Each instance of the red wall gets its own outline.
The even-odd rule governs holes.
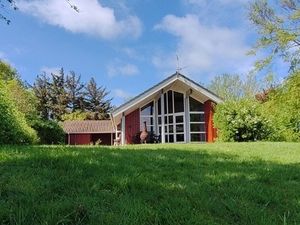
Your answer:
[[[100,145],[111,145],[112,143],[111,137],[113,136],[113,139],[115,135],[109,134],[70,134],[69,137],[69,141],[68,139],[68,135],[66,135],[66,143],[72,145],[86,145],[95,144],[95,142],[99,139],[101,139],[102,143],[101,141]]]
[[[127,115],[126,114],[125,121],[125,135],[126,143],[128,144],[132,144],[132,140],[135,135],[139,132],[140,132],[140,113],[139,108],[131,113]]]
[[[90,144],[91,140],[91,135],[89,134],[70,134],[69,140],[70,138],[70,143],[68,144],[75,145],[85,145]]]
[[[210,100],[209,100],[204,103],[205,118],[206,134],[206,141],[209,142],[214,142],[217,136],[216,128],[214,128],[213,123],[213,116],[214,112],[213,105],[214,103]]]

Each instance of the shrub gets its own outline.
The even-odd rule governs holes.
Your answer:
[[[9,97],[6,86],[0,80],[0,144],[23,144],[27,143],[29,144],[37,142],[37,137],[36,133],[27,123],[24,114],[18,111],[13,101]]]
[[[31,121],[31,125],[37,132],[40,142],[40,144],[60,144],[64,143],[65,138],[65,134],[62,128],[56,121],[40,119],[36,119],[36,120]]]
[[[239,101],[229,101],[222,104],[217,105],[215,114],[214,119],[215,127],[218,128],[219,136],[219,140],[226,141],[254,141],[271,139],[272,131],[269,121],[265,118],[261,112],[260,106],[261,106],[258,102],[250,100],[241,100]]]
[[[285,80],[281,86],[277,88],[276,92],[271,96],[269,101],[263,104],[264,114],[268,116],[276,128],[276,133],[278,137],[278,140],[285,141],[300,141],[300,71],[292,73],[286,80]]]

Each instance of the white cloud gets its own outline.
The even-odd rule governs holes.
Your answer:
[[[76,33],[83,33],[96,36],[101,38],[108,39],[115,38],[121,36],[129,36],[135,38],[141,34],[142,27],[140,19],[133,15],[128,15],[122,19],[118,20],[116,17],[114,9],[102,6],[98,0],[75,0],[71,2],[79,8],[79,13],[76,12],[69,7],[65,0],[34,0],[30,1],[26,0],[19,0],[17,3],[18,8],[23,12],[30,14],[40,19],[49,24],[61,27],[69,31]]]
[[[130,94],[129,92],[125,91],[122,89],[113,89],[112,92],[115,104],[118,105],[122,104],[122,103],[126,102],[132,98],[133,98],[134,95]]]
[[[3,52],[0,51],[0,61],[4,62],[8,64],[9,64],[14,67],[14,64],[11,62],[10,61],[7,57],[7,55]]]
[[[57,74],[61,68],[62,67],[49,67],[45,66],[41,68],[40,71],[43,72],[44,72],[49,75],[52,73]]]
[[[232,4],[236,4],[245,3],[249,0],[213,0],[215,1],[207,0],[184,0],[184,2],[190,4],[200,6],[204,6],[208,4],[212,4],[212,2],[215,3],[225,5]]]
[[[129,93],[121,89],[114,89],[113,91],[114,97],[122,98],[123,99],[127,99],[132,97],[133,96]]]
[[[229,72],[230,73],[242,70],[241,67],[246,70],[245,66],[249,66],[249,59],[246,55],[246,53],[249,49],[249,47],[246,43],[243,33],[237,29],[230,29],[225,27],[206,25],[201,24],[198,17],[195,15],[187,15],[184,17],[177,17],[173,15],[168,15],[163,18],[161,23],[155,26],[155,29],[161,30],[171,34],[178,38],[177,48],[176,50],[180,58],[180,66],[188,68],[185,70],[187,70],[194,74],[202,74],[204,73],[211,76],[217,73]],[[171,67],[176,68],[176,60],[175,51],[171,54],[173,55],[164,53],[154,56],[152,61],[155,66],[161,69],[167,70]]]
[[[4,52],[1,52],[0,50],[0,58],[1,60],[5,58],[5,56]]]
[[[110,77],[119,76],[133,76],[138,74],[139,72],[139,70],[137,66],[132,64],[119,62],[115,62],[107,66],[107,72]]]

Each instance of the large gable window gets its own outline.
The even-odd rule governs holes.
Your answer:
[[[164,107],[163,105],[164,112],[164,116],[162,116],[161,104],[161,100],[160,97],[157,103],[158,103],[158,118],[157,116],[158,122],[158,131],[160,135],[161,133],[162,121],[164,121],[165,129],[165,141],[170,143],[175,142],[184,142],[185,140],[185,133],[184,104],[184,94],[170,90],[163,94],[164,102]]]

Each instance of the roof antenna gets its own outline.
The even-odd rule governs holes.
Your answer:
[[[184,70],[182,69],[187,68],[187,66],[183,67],[180,67],[180,61],[179,63],[180,60],[178,54],[176,54],[177,65],[176,68],[176,74],[179,74],[181,70]]]

